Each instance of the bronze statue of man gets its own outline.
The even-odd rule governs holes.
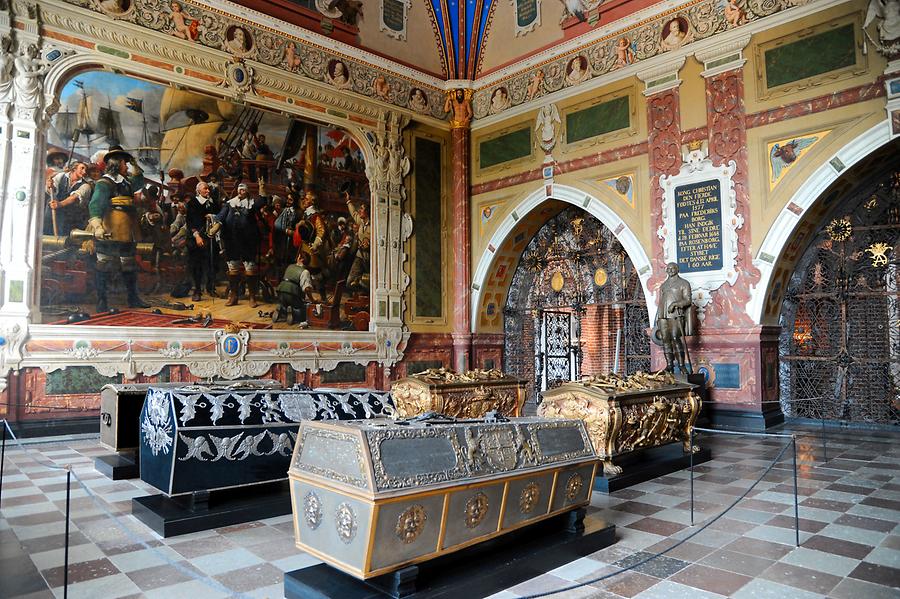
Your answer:
[[[655,341],[663,347],[668,371],[673,373],[676,358],[681,372],[693,374],[689,353],[686,361],[686,342],[684,337],[693,335],[692,292],[690,283],[678,275],[680,269],[676,263],[669,263],[666,267],[667,278],[659,288],[659,298],[656,325],[653,335]]]

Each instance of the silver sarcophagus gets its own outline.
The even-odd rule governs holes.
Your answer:
[[[286,389],[258,388],[236,385],[191,385],[178,387],[149,387],[140,418],[140,474],[142,480],[169,495],[174,495],[271,482],[286,478],[299,423],[303,420],[330,419],[360,419],[394,416],[394,410],[388,392],[368,390],[313,389],[298,387]]]
[[[446,554],[589,503],[597,460],[582,421],[521,418],[498,421],[442,419],[396,421],[302,422],[289,473],[297,547],[358,578],[366,579]]]

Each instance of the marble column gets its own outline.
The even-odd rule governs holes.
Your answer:
[[[470,174],[470,152],[471,90],[452,90],[448,95],[445,109],[451,113],[451,137],[452,151],[451,164],[452,190],[451,194],[452,202],[451,258],[453,262],[452,311],[453,368],[459,372],[472,369],[472,337],[470,305],[471,301],[471,280],[470,249],[471,245]]]

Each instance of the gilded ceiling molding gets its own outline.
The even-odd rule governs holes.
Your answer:
[[[653,7],[612,23],[594,32],[579,37],[476,80],[476,90],[473,101],[477,129],[536,108],[535,98],[546,96],[552,101],[557,101],[595,87],[634,75],[637,71],[653,67],[657,59],[672,60],[727,42],[733,37],[742,38],[767,28],[841,4],[841,0],[749,0],[744,7],[720,9],[721,0],[694,0],[661,13],[653,14]]]
[[[408,110],[427,120],[443,120],[443,81],[361,50],[338,44],[326,38],[259,13],[227,2],[203,3],[187,0],[127,0],[125,10],[119,12],[106,8],[95,0],[46,0],[41,4],[46,23],[51,26],[183,65],[190,65],[207,72],[221,72],[221,59],[215,56],[222,52],[236,60],[245,60],[259,71],[263,65],[276,70],[282,78],[286,71],[304,79],[322,83],[337,91],[354,93],[382,103]],[[134,36],[128,24],[151,30],[166,37],[167,43],[163,43],[155,36]],[[104,16],[90,20],[84,10]],[[109,18],[115,19],[122,26],[110,27]],[[72,5],[83,10],[72,10]]]

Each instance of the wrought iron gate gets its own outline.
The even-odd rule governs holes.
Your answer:
[[[780,367],[782,409],[787,416],[900,426],[900,257],[900,175],[888,173],[881,179],[871,179],[847,199],[842,199],[801,259],[788,285],[781,314]]]
[[[544,390],[557,382],[575,379],[575,370],[571,342],[572,318],[570,313],[564,312],[544,311],[543,316],[543,349],[542,353],[544,357]]]
[[[601,333],[614,345],[617,328],[621,330],[619,372],[629,373],[650,368],[649,318],[640,279],[631,261],[611,231],[598,220],[579,208],[569,207],[547,221],[525,247],[511,282],[504,311],[504,371],[533,381],[529,402],[533,406],[541,392],[552,380],[569,380],[580,375],[587,345],[582,332],[582,324],[589,309],[596,309],[612,316],[608,320],[616,322]],[[552,356],[544,346],[545,314],[565,314],[569,319],[567,350],[568,370],[563,366],[561,349]],[[607,369],[612,370],[611,360]]]

